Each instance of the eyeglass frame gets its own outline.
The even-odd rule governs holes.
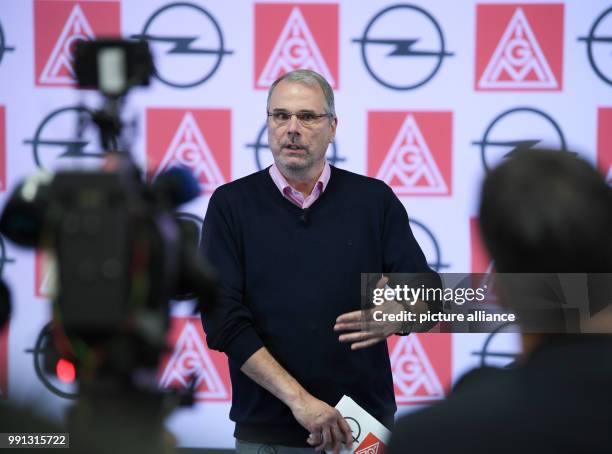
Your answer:
[[[274,122],[278,121],[274,119],[274,115],[284,113],[290,117],[286,120],[276,124],[281,126],[290,122],[292,117],[295,116],[299,123],[304,126],[309,126],[314,125],[316,121],[322,118],[326,117],[332,119],[336,117],[333,114],[328,112],[321,114],[317,114],[311,111],[292,112],[284,110],[280,110],[275,112],[271,112],[267,111],[267,117],[272,119],[273,123]],[[300,116],[306,114],[311,115],[314,117],[311,124],[304,123],[304,120],[300,119]]]

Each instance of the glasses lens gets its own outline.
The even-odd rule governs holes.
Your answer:
[[[280,124],[286,122],[290,119],[290,115],[286,112],[274,112],[272,115],[273,120],[277,123]]]
[[[296,115],[300,122],[305,125],[312,125],[318,117],[313,113],[309,112],[303,112],[296,114]]]

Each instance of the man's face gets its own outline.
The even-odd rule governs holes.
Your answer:
[[[337,122],[337,118],[321,117],[308,126],[301,124],[297,117],[292,115],[288,121],[283,124],[277,124],[271,116],[268,120],[268,142],[276,164],[279,168],[302,173],[322,165],[328,145],[334,140]],[[282,81],[274,89],[270,97],[269,112],[272,113],[281,111],[291,113],[309,112],[316,115],[325,113],[325,99],[322,89],[317,85],[312,86],[293,82]]]

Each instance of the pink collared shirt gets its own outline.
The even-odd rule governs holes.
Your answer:
[[[309,208],[320,196],[326,188],[330,178],[331,172],[329,162],[325,161],[324,168],[316,183],[310,195],[306,197],[299,191],[293,188],[279,170],[275,164],[272,165],[269,170],[270,175],[273,181],[283,196],[294,204],[303,209]]]

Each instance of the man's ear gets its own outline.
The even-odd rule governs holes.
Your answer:
[[[338,118],[336,117],[334,117],[331,122],[330,126],[332,130],[332,136],[330,139],[330,143],[332,143],[335,139],[336,131],[338,123]]]

